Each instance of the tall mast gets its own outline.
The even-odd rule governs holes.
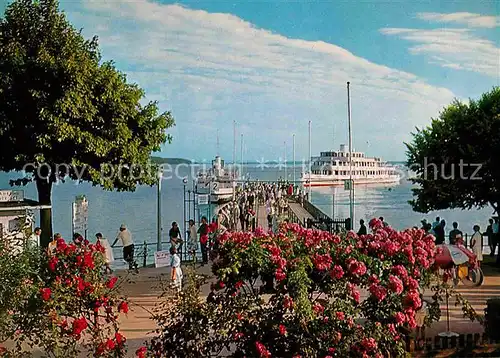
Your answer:
[[[234,119],[233,124],[233,161],[232,159],[233,168],[236,164],[236,122]]]
[[[352,178],[352,134],[351,113],[350,90],[350,82],[347,82],[347,88],[348,110],[348,121],[349,143],[349,182],[350,180],[349,187],[349,197],[350,211],[351,231],[354,227],[354,184]]]
[[[217,128],[217,151],[216,155],[218,156],[220,155],[219,150],[219,131]]]

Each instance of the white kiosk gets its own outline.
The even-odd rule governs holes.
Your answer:
[[[0,190],[0,240],[4,237],[10,236],[16,233],[26,224],[19,221],[28,216],[30,210],[50,209],[51,205],[41,205],[36,201],[24,197],[24,190]],[[23,234],[17,234],[15,238],[24,239]]]

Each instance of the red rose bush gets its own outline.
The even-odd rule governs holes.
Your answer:
[[[98,244],[94,245],[86,241],[78,245],[59,239],[54,252],[45,252],[39,257],[36,268],[29,277],[25,278],[25,288],[19,291],[22,295],[11,310],[8,325],[9,330],[2,335],[3,339],[13,342],[15,347],[10,351],[5,350],[4,355],[20,356],[23,344],[37,347],[51,356],[76,356],[82,348],[89,356],[100,357],[124,357],[126,350],[126,339],[119,331],[117,319],[120,315],[128,312],[127,302],[118,296],[118,278],[104,275],[104,248]]]
[[[227,356],[238,357],[391,357],[406,356],[405,335],[416,326],[415,314],[422,306],[422,290],[439,284],[433,264],[436,250],[433,237],[418,229],[410,229],[400,232],[384,226],[378,219],[370,221],[371,234],[359,236],[351,232],[342,237],[321,231],[307,229],[295,224],[283,224],[277,234],[268,233],[259,228],[254,234],[246,232],[224,233],[217,238],[218,254],[212,268],[217,280],[212,286],[212,291],[206,302],[198,297],[197,285],[191,286],[162,314],[155,317],[159,324],[159,335],[138,353],[143,357]]]

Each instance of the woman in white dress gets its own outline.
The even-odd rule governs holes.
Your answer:
[[[177,289],[177,292],[181,292],[183,275],[181,267],[181,262],[180,258],[177,253],[177,249],[173,246],[170,248],[171,260],[171,275],[172,287]]]
[[[473,229],[474,231],[473,235],[472,235],[470,243],[470,247],[473,252],[476,256],[479,263],[483,260],[482,250],[483,238],[481,233],[480,232],[480,228],[478,225],[474,225]]]
[[[114,261],[114,257],[112,249],[107,239],[103,237],[101,233],[97,233],[96,235],[97,241],[104,249],[106,270],[105,269],[105,273],[109,273],[110,274],[113,272],[110,267],[110,264]]]

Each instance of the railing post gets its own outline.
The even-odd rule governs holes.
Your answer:
[[[147,263],[147,256],[148,254],[147,243],[148,242],[144,241],[143,258],[143,267],[146,267]]]

